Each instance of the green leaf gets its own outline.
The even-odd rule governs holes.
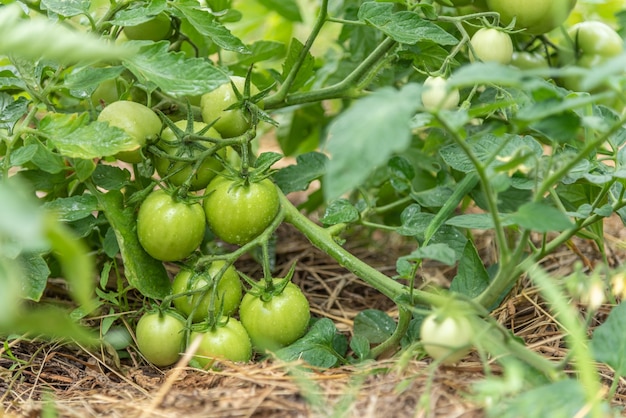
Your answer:
[[[408,44],[414,44],[418,42],[428,40],[441,45],[456,45],[459,41],[442,28],[431,22],[423,19],[416,12],[406,11],[394,12],[394,5],[390,3],[366,2],[361,5],[358,14],[358,19],[365,22],[375,27],[398,42]]]
[[[124,61],[124,65],[136,76],[141,83],[150,86],[158,87],[171,94],[195,96],[200,95],[213,90],[223,84],[230,82],[227,74],[221,69],[212,64],[209,60],[198,58],[186,58],[183,52],[173,53],[168,51],[169,43],[165,41],[156,43],[139,41],[132,41],[128,44],[140,45],[138,54],[131,58]]]
[[[361,360],[367,359],[371,351],[370,346],[370,341],[366,337],[359,335],[354,335],[350,341],[350,347],[358,359]]]
[[[68,26],[57,24],[45,19],[27,19],[23,18],[21,9],[16,3],[0,8],[0,55],[5,55],[33,60],[49,59],[62,64],[74,64],[80,61],[101,61],[124,58],[133,54],[133,48],[125,45],[114,45],[106,42],[89,33],[83,31],[73,30]]]
[[[15,321],[19,321],[19,308],[21,303],[21,299],[24,295],[23,282],[23,272],[20,265],[16,260],[12,260],[8,258],[0,251],[0,289],[3,291],[0,291],[0,329],[8,329]]]
[[[44,235],[44,212],[39,206],[37,200],[33,198],[34,192],[30,191],[29,186],[13,178],[11,182],[4,181],[0,182],[0,228],[0,254],[6,256],[7,248],[12,243],[17,246],[18,251],[35,251],[48,250],[49,247]]]
[[[372,344],[378,344],[383,342],[389,338],[392,335],[396,328],[396,322],[384,312],[376,309],[367,309],[358,313],[354,319],[354,332],[355,336],[363,337]]]
[[[525,229],[531,230],[542,233],[546,232],[567,230],[575,226],[570,219],[562,212],[553,206],[549,206],[543,203],[535,202],[529,202],[519,207],[518,211],[512,214],[508,215],[505,219]]]
[[[48,10],[56,14],[66,17],[70,17],[82,14],[88,14],[91,2],[92,1],[86,0],[41,0],[42,9]]]
[[[465,249],[459,263],[456,275],[451,283],[450,290],[461,294],[469,298],[473,298],[479,295],[489,285],[490,278],[476,249],[472,241],[468,240],[465,246]]]
[[[293,22],[302,22],[302,18],[300,12],[297,1],[295,0],[256,0],[261,4],[267,8],[276,12],[285,18]]]
[[[63,156],[74,158],[90,159],[113,155],[123,151],[130,151],[137,148],[136,142],[122,129],[110,126],[106,123],[94,121],[88,124],[89,114],[66,114],[54,113],[48,115],[41,121],[40,128],[41,132],[47,135],[52,143]]]
[[[92,175],[92,179],[95,185],[106,190],[120,190],[130,182],[131,176],[130,172],[126,169],[110,165],[98,164],[95,169]]]
[[[201,34],[210,38],[215,44],[224,49],[241,53],[251,53],[239,38],[235,37],[228,29],[215,19],[215,17],[207,9],[200,9],[199,3],[194,0],[182,0],[171,3],[175,8],[179,10],[192,26]]]
[[[291,165],[284,168],[275,173],[273,178],[284,194],[287,194],[296,191],[301,191],[306,190],[311,182],[320,178],[324,175],[326,165],[328,161],[328,157],[324,154],[317,152],[310,152],[296,157],[296,165]]]
[[[407,84],[400,90],[386,87],[376,91],[370,95],[357,101],[349,108],[335,119],[329,128],[327,148],[331,156],[324,179],[325,183],[325,197],[327,201],[334,199],[362,184],[375,168],[385,163],[393,153],[403,151],[409,146],[411,138],[410,121],[419,104],[420,85],[415,84]]]
[[[50,274],[50,270],[42,254],[34,252],[23,252],[17,260],[19,261],[23,274],[22,284],[24,293],[23,297],[37,302],[40,300],[46,288],[48,279]]]
[[[86,194],[63,198],[59,198],[45,203],[42,207],[56,214],[57,219],[63,222],[70,222],[85,218],[89,216],[98,209],[98,202],[95,196]]]
[[[28,109],[29,100],[21,96],[14,100],[12,96],[4,92],[0,92],[0,128],[11,129],[18,120],[24,116]]]
[[[171,293],[171,283],[163,264],[146,253],[139,242],[136,232],[135,214],[132,207],[124,207],[122,194],[118,191],[111,191],[107,193],[100,193],[96,195],[106,217],[115,233],[120,250],[125,269],[125,274],[129,284],[135,288],[146,297],[162,299]]]
[[[454,265],[457,259],[455,251],[448,245],[444,243],[437,243],[433,244],[430,244],[416,249],[406,256],[402,256],[401,258],[406,261],[420,261],[426,259],[435,260],[447,265]]]
[[[411,189],[411,182],[415,177],[415,171],[411,163],[405,158],[398,156],[393,156],[388,163],[388,168],[391,184],[396,191],[402,192]]]
[[[461,228],[486,230],[494,228],[494,224],[493,219],[491,215],[487,213],[483,213],[479,214],[465,214],[457,216],[451,218],[445,222],[448,225],[455,226]]]
[[[291,86],[289,91],[295,91],[299,89],[314,75],[315,61],[313,57],[308,50],[305,57]],[[296,38],[292,38],[286,58],[283,64],[282,79],[285,80],[287,76],[292,70],[294,65],[299,62],[299,58],[305,46]]]
[[[322,104],[318,102],[289,109],[285,109],[281,112],[276,114],[276,119],[279,124],[276,134],[279,143],[282,150],[286,156],[298,155],[313,151],[319,147],[321,133],[324,129],[327,123],[328,118],[325,114]]]
[[[139,7],[131,7],[118,11],[109,22],[113,25],[120,26],[135,26],[148,21],[162,12],[166,6],[166,0],[150,0],[152,1],[145,2]],[[140,2],[136,2],[138,5]]]
[[[262,152],[256,160],[254,164],[255,170],[260,173],[264,173],[268,171],[271,167],[273,165],[277,162],[281,160],[283,156],[281,154],[274,152]]]
[[[248,46],[249,53],[242,54],[235,63],[231,64],[234,66],[248,66],[263,61],[277,59],[283,57],[286,49],[284,44],[280,42],[265,40],[260,40]]]
[[[360,217],[359,212],[347,199],[338,199],[331,202],[326,209],[324,214],[320,221],[325,225],[333,225],[341,223],[350,223],[358,221]]]
[[[344,336],[339,335],[333,321],[327,318],[322,318],[314,323],[310,330],[306,335],[289,346],[281,349],[276,352],[277,357],[285,361],[294,361],[300,359],[305,361],[314,367],[329,368],[335,366],[343,361],[342,357],[345,353],[345,347],[347,347]]]
[[[607,319],[599,326],[594,330],[591,341],[591,346],[595,359],[608,365],[618,374],[622,376],[626,375],[626,335],[624,332],[626,321],[626,303],[622,302],[616,306],[611,310]]]
[[[98,67],[84,67],[71,72],[64,78],[64,86],[70,90],[75,97],[87,97],[103,82],[107,80],[117,78],[124,72],[124,66],[114,66],[112,67],[106,67],[102,68]]]

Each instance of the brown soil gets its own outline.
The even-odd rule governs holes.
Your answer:
[[[221,364],[218,370],[202,371],[187,367],[186,356],[178,365],[161,370],[146,363],[132,346],[128,350],[128,358],[120,360],[114,354],[90,350],[78,346],[23,338],[10,340],[0,350],[0,396],[6,417],[60,416],[65,417],[271,417],[480,417],[484,415],[479,402],[472,399],[472,385],[485,376],[485,372],[498,373],[497,364],[484,365],[474,353],[455,366],[434,368],[428,359],[419,359],[413,350],[357,365],[313,371],[298,363],[287,364],[272,358],[248,364]],[[365,308],[381,309],[395,316],[394,304],[314,248],[292,228],[280,227],[276,274],[284,274],[296,259],[298,264],[294,281],[303,288],[311,304],[313,316],[331,318],[341,332],[350,333],[354,316]],[[533,349],[554,360],[560,360],[567,354],[558,327],[536,291],[523,279],[493,316],[523,338]],[[351,240],[347,245],[353,253],[387,274],[394,275],[395,259],[414,247],[409,241],[394,242],[374,236]],[[545,260],[544,266],[557,278],[569,273],[574,262],[580,260],[590,267],[601,258],[597,250],[590,242],[578,240]],[[623,260],[624,228],[618,220],[612,219],[607,225],[607,244],[612,264]],[[430,264],[421,271],[422,279],[446,285],[455,273],[449,268]],[[477,238],[482,259],[490,260],[492,244],[489,235]],[[251,276],[259,272],[258,264],[250,259],[242,259],[237,267]],[[614,402],[626,406],[626,381],[620,380]],[[592,326],[597,326],[611,309],[608,305],[601,308]],[[614,376],[609,369],[602,371],[608,387]]]

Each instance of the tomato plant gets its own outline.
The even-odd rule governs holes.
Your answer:
[[[279,210],[279,200],[276,186],[268,178],[257,182],[246,182],[242,180],[234,180],[221,176],[214,179],[208,186],[205,193],[204,208],[209,227],[219,238],[229,243],[241,245],[248,243],[264,231],[276,216]]]
[[[144,357],[153,364],[159,366],[168,366],[175,363],[179,359],[180,355],[184,350],[184,332],[185,326],[184,322],[173,313],[167,312],[151,312],[143,315],[136,324],[135,334],[138,348]]]
[[[243,298],[239,310],[240,320],[250,337],[253,346],[258,352],[273,351],[292,343],[302,336],[308,327],[310,316],[310,310],[308,301],[300,289],[294,284],[290,282],[284,283],[284,279],[275,279],[272,287],[269,291],[265,289],[256,289],[260,292],[248,292]]]
[[[532,0],[487,0],[487,5],[490,11],[498,12],[504,24],[508,24],[515,18],[515,28],[525,30],[528,34],[539,35],[548,32],[565,22],[571,12],[576,4],[576,0],[554,0],[550,1]]]
[[[154,111],[142,104],[130,101],[115,101],[104,108],[98,116],[98,121],[102,122],[106,122],[110,125],[124,130],[131,138],[136,148],[134,151],[126,151],[116,154],[117,158],[123,161],[131,163],[138,163],[142,161],[140,149],[145,145],[147,141],[152,141],[156,139],[161,130],[162,125],[161,121]]]
[[[471,48],[470,51],[470,59],[479,60],[483,62],[494,62],[502,64],[507,64],[511,61],[513,53],[513,45],[510,35],[496,28],[481,28],[472,37],[470,41]]]
[[[440,314],[432,313],[424,318],[420,328],[420,336],[423,347],[427,354],[436,360],[440,360],[444,364],[452,364],[460,360],[467,355],[471,347],[473,333],[470,324],[464,316],[449,316],[445,314]]]
[[[184,268],[176,275],[172,283],[172,293],[177,294],[196,291],[205,288],[204,292],[196,294],[189,294],[185,296],[176,297],[173,301],[175,308],[186,316],[190,316],[193,312],[193,322],[199,322],[207,319],[207,315],[212,307],[214,313],[221,309],[223,315],[228,316],[234,313],[238,307],[242,297],[243,288],[238,274],[233,266],[229,266],[219,278],[217,285],[213,286],[218,274],[226,262],[218,260],[212,263],[205,271],[197,272]],[[216,293],[212,305],[213,291]]]
[[[212,328],[202,331],[193,331],[190,337],[190,341],[201,338],[199,347],[195,353],[194,358],[203,368],[212,366],[215,361],[223,360],[227,360],[235,362],[245,362],[250,361],[252,354],[252,346],[248,335],[245,329],[239,321],[233,318],[223,318],[223,321]]]
[[[204,236],[206,223],[202,207],[199,203],[189,203],[178,201],[164,190],[161,189],[151,192],[141,205],[137,215],[137,235],[142,246],[151,256],[159,260],[166,261],[181,260],[189,256],[200,244]]]
[[[207,125],[200,122],[193,122],[189,132],[186,131],[188,122],[182,119],[174,124],[181,129],[178,133],[179,137],[168,127],[163,130],[160,141],[156,145],[169,156],[156,155],[154,159],[155,166],[160,176],[165,177],[173,186],[180,186],[189,180],[189,190],[195,191],[205,188],[208,184],[222,168],[221,162],[213,155],[208,155],[207,151],[211,148],[196,139],[189,139],[187,134],[193,134],[202,131]],[[209,128],[202,136],[219,139],[220,135],[215,129]],[[222,148],[216,152],[221,158],[225,157],[226,151]],[[195,166],[200,158],[199,165]]]

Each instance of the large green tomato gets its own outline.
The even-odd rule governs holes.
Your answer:
[[[525,29],[528,34],[538,35],[547,33],[565,22],[575,5],[577,0],[487,0],[487,5],[490,11],[499,12],[503,25],[508,25],[515,17],[515,29]]]
[[[224,359],[235,362],[246,362],[250,360],[252,356],[252,348],[250,339],[245,329],[240,322],[233,318],[228,318],[225,325],[218,324],[215,328],[202,332],[195,331],[191,333],[190,341],[194,341],[197,338],[201,338],[199,347],[195,353],[194,358],[203,368],[207,367],[211,367],[216,360]]]
[[[140,149],[149,141],[155,140],[160,132],[162,127],[162,121],[153,110],[142,104],[130,101],[117,101],[110,104],[103,109],[99,115],[97,120],[101,122],[106,122],[110,125],[124,130],[131,138],[133,144],[136,148],[131,151],[120,152],[115,156],[120,160],[131,163],[138,163],[142,161]]]
[[[172,31],[172,27],[171,22],[167,14],[162,13],[143,23],[133,26],[125,26],[123,32],[129,40],[142,40],[159,41],[168,38]]]
[[[245,109],[238,109],[224,110],[238,102],[237,96],[233,90],[231,83],[227,83],[210,92],[205,94],[201,98],[201,109],[203,121],[208,124],[217,120],[213,126],[224,138],[230,138],[241,135],[251,127],[251,123],[250,116]],[[245,78],[234,76],[230,78],[239,92],[243,95],[245,83]],[[250,93],[252,96],[258,93],[258,89],[251,84]]]
[[[162,177],[169,175],[167,178],[170,183],[176,186],[180,186],[192,175],[189,189],[193,191],[205,188],[208,184],[223,167],[220,161],[216,158],[212,156],[206,157],[194,173],[193,168],[194,162],[170,161],[169,159],[158,156],[153,160],[158,173]],[[183,142],[179,145],[172,145],[177,139],[173,131],[169,127],[164,129],[161,135],[161,140],[156,144],[159,148],[172,156],[187,158],[197,158],[211,144],[183,138]],[[220,134],[214,129],[210,128],[203,136],[219,139],[221,138]],[[200,122],[194,122],[192,131],[197,132],[203,129],[207,125]],[[183,130],[187,127],[187,120],[180,120],[174,124]],[[227,149],[223,148],[217,152],[221,157],[225,159]]]
[[[218,309],[222,306],[222,315],[229,316],[235,312],[242,298],[243,291],[241,281],[233,265],[229,266],[220,279],[216,287],[216,295],[214,309]],[[206,271],[198,273],[188,269],[182,269],[175,277],[172,284],[172,290],[173,294],[179,294],[193,290],[197,290],[213,283],[214,278],[224,265],[224,261],[219,260],[212,263]],[[192,320],[194,322],[199,322],[207,319],[207,314],[210,307],[212,295],[210,287],[204,295],[199,293],[175,298],[173,301],[175,308],[188,317],[196,306]]]
[[[470,41],[472,49],[470,49],[470,59],[473,60],[477,59],[484,62],[494,62],[502,64],[508,64],[511,60],[513,52],[513,45],[510,35],[498,29],[492,28],[480,28],[472,37]]]
[[[176,362],[184,350],[184,333],[185,325],[183,321],[172,313],[164,312],[145,313],[138,322],[135,331],[138,348],[145,358],[156,366],[167,366]]]
[[[444,364],[451,364],[458,361],[467,355],[471,347],[472,335],[472,329],[467,319],[462,316],[455,317],[436,314],[432,313],[423,320],[420,330],[420,337],[424,349],[434,360],[439,360]]]
[[[310,318],[310,307],[307,299],[298,286],[289,282],[281,293],[272,295],[247,293],[243,298],[239,311],[240,320],[249,335],[255,350],[259,352],[274,351],[293,343],[304,334],[308,326]],[[278,286],[280,279],[274,279],[274,283]]]
[[[174,261],[181,260],[189,256],[201,244],[205,231],[206,223],[202,206],[198,203],[189,204],[181,201],[177,201],[164,190],[156,190],[149,195],[141,205],[137,217],[137,232],[140,243],[147,253],[156,259],[164,261]]]
[[[249,242],[263,232],[277,215],[280,206],[279,197],[276,187],[271,180],[265,179],[259,182],[246,183],[238,180],[233,180],[217,176],[207,187],[205,193],[204,208],[208,225],[215,235],[224,241],[232,244],[243,245]]]

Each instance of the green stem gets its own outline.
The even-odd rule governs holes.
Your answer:
[[[389,338],[372,349],[370,353],[372,358],[376,358],[387,351],[396,347],[407,332],[412,318],[412,314],[410,310],[400,307],[397,327],[393,333]]]

